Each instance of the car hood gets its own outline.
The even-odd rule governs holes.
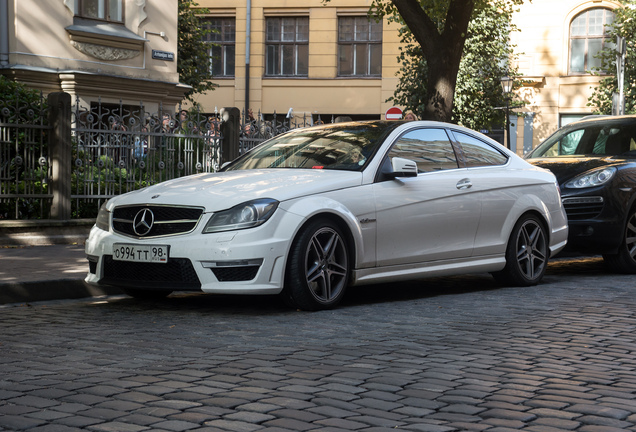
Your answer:
[[[282,201],[304,196],[357,186],[362,183],[362,173],[346,171],[298,169],[265,169],[261,170],[248,170],[198,174],[171,180],[136,191],[118,196],[110,200],[109,208],[118,205],[130,205],[135,204],[204,206],[207,211],[219,211],[250,200],[261,198],[270,198]]]
[[[627,162],[624,158],[610,157],[572,157],[560,158],[541,158],[525,159],[532,164],[550,170],[556,177],[560,185],[578,175],[586,172],[595,168],[617,164],[623,162]]]

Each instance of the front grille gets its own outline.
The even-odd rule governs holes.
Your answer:
[[[137,238],[147,238],[181,234],[190,232],[194,230],[200,219],[204,209],[199,207],[163,206],[152,206],[136,205],[134,206],[126,206],[116,207],[113,212],[113,227],[114,231],[120,234]],[[135,232],[134,222],[137,215],[144,210],[148,210],[152,212],[153,218],[153,222],[149,232],[138,230]]]
[[[216,267],[211,269],[219,282],[230,282],[247,281],[252,280],[256,277],[259,267],[257,266],[243,266],[239,267]]]
[[[603,210],[604,202],[602,197],[591,197],[587,198],[563,198],[563,204],[569,221],[591,219],[597,217],[601,212]]]
[[[113,260],[112,256],[104,255],[104,274],[103,283],[124,286],[141,287],[139,286],[153,287],[159,285],[168,285],[176,290],[185,290],[200,289],[201,284],[192,264],[190,260],[185,258],[170,258],[167,263],[138,263]]]

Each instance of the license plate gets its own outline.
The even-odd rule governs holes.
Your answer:
[[[118,261],[137,262],[164,263],[168,263],[169,246],[165,245],[147,245],[125,244],[120,243],[113,245],[113,259]]]

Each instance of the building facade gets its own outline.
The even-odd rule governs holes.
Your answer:
[[[341,115],[359,120],[384,118],[398,81],[400,42],[397,25],[386,20],[379,22],[366,17],[372,0],[304,0],[198,0],[199,6],[208,10],[203,16],[204,24],[215,31],[208,36],[212,57],[211,68],[218,88],[195,98],[204,113],[212,113],[224,107],[239,107],[264,116],[293,114],[295,118],[329,122]],[[177,0],[154,2],[142,0],[0,0],[0,73],[45,92],[66,91],[86,105],[98,100],[107,104],[143,105],[146,111],[172,110],[180,103],[187,88],[179,83],[177,68]],[[586,102],[600,79],[587,72],[599,64],[593,55],[609,42],[604,36],[604,25],[612,21],[612,10],[621,5],[612,0],[533,0],[522,5],[512,20],[520,31],[511,34],[518,56],[518,68],[523,84],[513,97],[513,104],[521,104],[520,116],[513,115],[511,123],[512,149],[521,154],[529,151],[560,126],[593,112]]]
[[[595,108],[587,106],[588,100],[601,78],[590,74],[590,70],[600,67],[600,62],[595,56],[607,43],[614,43],[605,37],[604,26],[612,22],[614,9],[620,7],[619,2],[604,0],[534,0],[523,4],[513,20],[520,31],[514,32],[512,36],[519,58],[518,68],[524,83],[515,96],[514,101],[525,105],[519,110],[525,115],[515,119],[516,125],[517,153],[527,152],[545,139],[559,127],[592,113]],[[615,74],[616,70],[607,70],[606,74]]]
[[[96,100],[107,103],[137,106],[143,101],[145,110],[156,112],[160,105],[169,106],[171,110],[181,101],[187,88],[180,84],[177,69],[177,0],[163,0],[159,2],[139,0],[0,0],[0,73],[42,91],[46,94],[59,91],[69,92],[74,99],[88,106]]]
[[[295,115],[313,116],[314,121],[319,113],[326,122],[338,115],[346,115],[355,119],[382,118],[392,104],[386,100],[392,96],[397,84],[399,41],[397,25],[386,22],[378,23],[366,19],[371,0],[309,0],[301,3],[285,0],[200,0],[199,4],[210,12],[204,19],[215,32],[209,38],[214,43],[212,69],[219,87],[214,91],[198,97],[197,101],[207,112],[225,105],[251,108],[253,112],[286,114],[292,108]],[[529,151],[560,126],[594,112],[586,102],[601,78],[588,73],[598,64],[594,56],[608,41],[604,37],[604,25],[611,22],[613,9],[621,6],[618,2],[606,0],[534,0],[523,4],[512,19],[520,31],[511,35],[518,54],[518,68],[523,84],[513,97],[513,105],[523,105],[511,119],[511,146],[519,155]]]
[[[210,11],[203,19],[215,32],[210,35],[210,42],[214,42],[212,69],[218,89],[196,98],[204,110],[232,106],[251,109],[254,113],[287,115],[291,109],[295,117],[305,117],[326,122],[338,116],[348,116],[354,119],[379,119],[392,105],[385,101],[392,95],[397,83],[399,40],[396,25],[368,19],[367,14],[372,0],[335,0],[325,3],[321,0],[309,0],[301,2],[286,0],[198,0],[199,5]]]

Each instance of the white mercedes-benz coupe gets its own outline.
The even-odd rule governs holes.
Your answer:
[[[243,294],[279,294],[287,304],[307,311],[336,307],[348,286],[489,271],[500,283],[526,287],[542,280],[550,257],[565,247],[569,230],[556,179],[549,171],[535,167],[484,135],[455,125],[435,122],[370,121],[333,124],[294,130],[266,141],[216,173],[204,173],[178,178],[109,199],[102,207],[85,246],[89,264],[88,283],[113,285],[138,298],[166,296],[174,291]]]

